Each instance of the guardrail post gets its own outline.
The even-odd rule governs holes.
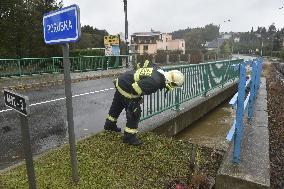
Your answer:
[[[204,71],[203,75],[204,73],[203,79],[204,77],[204,86],[205,90],[203,96],[207,96],[207,93],[209,89],[209,80],[208,82],[209,76],[209,66],[210,65],[206,64],[204,66],[203,73]]]
[[[179,111],[180,109],[180,94],[181,88],[177,88],[175,94],[175,106],[174,110]]]
[[[19,75],[21,78],[22,73],[21,72],[21,66],[20,59],[18,59],[17,61],[18,63]]]
[[[250,90],[250,94],[248,108],[248,117],[250,120],[253,116],[254,109],[253,108],[256,92],[256,76],[257,78],[256,68],[257,62],[253,61],[252,64],[252,72],[251,77]]]
[[[238,164],[240,161],[240,150],[242,134],[243,127],[243,123],[244,105],[245,92],[246,78],[246,69],[245,65],[241,64],[239,65],[240,77],[240,78],[238,86],[238,90],[237,109],[236,122],[234,138],[234,145],[233,158],[233,162]]]
[[[55,73],[55,65],[54,58],[52,58],[52,63],[53,69],[53,73]]]

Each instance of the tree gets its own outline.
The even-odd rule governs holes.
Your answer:
[[[51,54],[56,55],[56,53],[60,52],[58,46],[48,46],[44,44],[43,36],[42,19],[43,14],[52,10],[55,10],[62,7],[62,3],[55,0],[1,0],[0,13],[0,53],[1,57],[15,57],[38,56],[47,56]]]

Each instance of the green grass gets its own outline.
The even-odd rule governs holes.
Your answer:
[[[189,180],[191,173],[189,167],[189,158],[191,154],[191,146],[187,142],[179,141],[169,138],[158,136],[151,133],[145,133],[138,136],[143,140],[144,144],[138,147],[129,146],[122,143],[121,139],[122,135],[114,133],[103,132],[81,141],[77,145],[77,154],[80,180],[78,184],[73,183],[71,177],[71,170],[68,145],[52,151],[46,155],[38,159],[35,163],[35,169],[38,188],[48,188],[53,189],[62,188],[81,189],[100,188],[164,188],[171,182],[175,180],[179,180],[189,184]],[[15,189],[28,188],[25,165],[23,165],[0,175],[0,188],[6,189],[15,188]],[[202,158],[202,153],[197,153],[197,160],[202,164],[209,162]]]

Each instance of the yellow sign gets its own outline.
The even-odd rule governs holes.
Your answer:
[[[115,45],[119,45],[119,37],[115,35],[111,35],[107,36],[104,36],[104,45],[106,46]]]

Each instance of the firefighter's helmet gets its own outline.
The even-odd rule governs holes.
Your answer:
[[[164,74],[167,81],[166,82],[166,83],[171,85],[173,87],[181,87],[183,85],[184,81],[184,77],[183,73],[178,70],[172,70],[170,71],[164,73],[166,74]]]

